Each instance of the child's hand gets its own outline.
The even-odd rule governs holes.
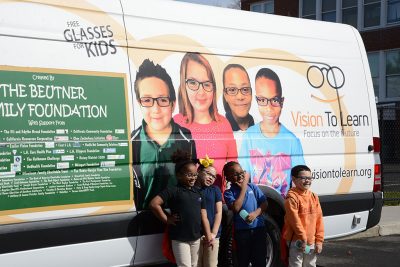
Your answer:
[[[248,223],[252,223],[257,217],[257,215],[256,211],[254,211],[250,213],[249,214],[246,218],[246,222]]]
[[[213,233],[209,233],[211,234],[206,236],[201,237],[205,240],[205,245],[212,248],[212,250],[214,246],[215,236]]]
[[[307,245],[305,241],[303,241],[302,244],[301,248],[304,253],[306,249],[306,245]]]
[[[296,247],[301,251],[305,252],[306,248],[306,241],[299,240],[297,241],[296,242]],[[301,246],[298,244],[299,242],[301,245]]]
[[[247,186],[249,181],[250,175],[246,172],[245,171],[244,176],[243,180],[238,184],[242,189],[247,189]]]
[[[176,222],[180,221],[180,218],[178,214],[174,214],[172,215],[167,215],[167,224],[170,225],[176,225]]]
[[[207,238],[207,242],[211,244],[215,239],[215,235],[213,233],[209,233],[211,234],[207,235],[206,240]]]
[[[316,254],[320,254],[322,251],[322,247],[323,247],[322,243],[316,243],[315,246],[315,252]]]

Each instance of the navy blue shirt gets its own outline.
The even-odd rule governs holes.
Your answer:
[[[246,191],[241,210],[243,209],[250,213],[256,210],[262,203],[266,201],[266,197],[262,192],[255,184],[249,183],[247,187],[247,191]],[[240,217],[239,213],[234,213],[234,225],[236,230],[240,230],[251,229],[264,226],[264,220],[262,216],[258,216],[251,224],[247,224],[244,219]],[[236,184],[232,184],[229,190],[224,191],[224,195],[225,201],[228,206],[231,206],[235,200],[240,196],[241,188]]]
[[[201,188],[201,191],[205,200],[205,203],[207,212],[207,216],[210,226],[210,227],[211,232],[215,221],[216,207],[216,203],[218,202],[222,202],[222,195],[221,191],[218,186],[212,185],[210,186],[206,186]],[[219,238],[221,233],[221,224],[220,226],[216,237]]]
[[[176,186],[167,188],[158,194],[170,209],[172,215],[177,214],[180,219],[175,225],[169,225],[169,235],[171,240],[176,240],[184,242],[198,240],[201,236],[201,209],[205,209],[205,202],[199,189],[195,187],[188,188],[179,184]]]

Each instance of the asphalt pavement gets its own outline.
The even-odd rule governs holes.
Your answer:
[[[324,244],[322,253],[317,258],[317,267],[373,267],[377,266],[382,267],[392,267],[399,266],[400,258],[399,248],[400,246],[400,235],[390,235],[386,236],[381,236],[342,240],[327,240]]]
[[[363,232],[342,238],[325,241],[322,254],[318,256],[317,263],[317,267],[361,267],[380,266],[384,267],[389,266],[399,266],[400,258],[399,247],[400,249],[400,206],[383,206],[381,217],[379,224]]]

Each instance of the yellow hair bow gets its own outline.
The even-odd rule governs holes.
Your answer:
[[[206,168],[213,165],[214,161],[214,159],[210,159],[206,153],[206,155],[204,159],[201,159],[199,160],[201,165]]]

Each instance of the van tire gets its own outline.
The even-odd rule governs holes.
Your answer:
[[[218,262],[218,266],[223,267],[234,267],[238,266],[236,252],[233,246],[233,212],[224,207],[223,211],[222,228],[222,232],[220,237],[219,258]],[[271,217],[266,214],[263,214],[266,226],[267,255],[267,260],[266,267],[281,266],[280,255],[280,248],[281,230],[275,220]]]
[[[236,256],[234,252],[233,245],[233,212],[228,209],[226,205],[223,205],[223,213],[221,225],[222,225],[222,228],[219,245],[218,266],[221,267],[236,267],[237,265]]]
[[[264,216],[265,220],[266,228],[267,232],[266,236],[267,242],[267,262],[266,266],[268,267],[273,266],[281,266],[280,255],[280,249],[281,231],[278,225],[275,220],[271,217],[265,214]]]

